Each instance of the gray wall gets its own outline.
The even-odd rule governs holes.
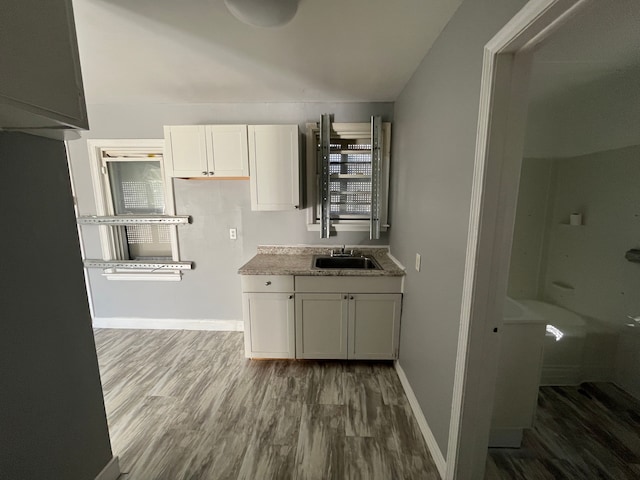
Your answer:
[[[238,320],[242,319],[240,285],[237,269],[256,253],[256,246],[262,244],[369,244],[368,232],[342,233],[327,240],[321,240],[318,232],[306,232],[306,211],[292,212],[251,212],[249,181],[174,180],[177,213],[193,215],[193,224],[179,228],[181,258],[195,262],[195,270],[186,272],[181,282],[123,282],[106,280],[99,270],[92,269],[89,276],[96,317],[121,317]],[[270,103],[248,104],[89,106],[90,131],[83,133],[81,138],[69,142],[72,174],[81,214],[96,214],[86,139],[163,138],[163,125],[224,123],[261,124],[280,123],[299,124],[302,134],[307,122],[318,121],[321,113],[334,113],[336,122],[367,122],[372,114],[382,115],[384,121],[393,121],[393,103],[342,103],[334,104],[308,103],[274,104]],[[83,241],[87,258],[101,258],[99,235],[96,227],[83,227]],[[238,228],[238,241],[229,240],[227,230],[232,227]],[[389,244],[385,234],[377,244]]]
[[[94,478],[112,458],[84,280],[64,146],[62,142],[16,133],[0,133],[0,204],[4,206],[4,233],[0,241],[4,253],[0,262],[0,378],[0,479],[52,479],[85,480]]]
[[[400,364],[406,373],[440,449],[446,454],[450,419],[469,214],[479,100],[483,46],[526,2],[522,0],[465,0],[423,61],[395,104],[391,222],[390,241],[393,254],[408,268],[405,291],[400,352]],[[413,268],[416,252],[422,253],[422,271],[417,273]]]

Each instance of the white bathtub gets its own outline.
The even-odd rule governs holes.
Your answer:
[[[554,327],[562,334],[561,338],[551,333],[546,334],[544,345],[543,363],[541,377],[541,385],[576,385],[585,381],[612,381],[612,373],[615,363],[616,345],[618,337],[618,332],[601,321],[579,315],[562,307],[536,300],[518,300],[519,303],[537,317],[543,318],[546,324]]]
[[[517,324],[540,323],[545,321],[544,317],[538,314],[523,303],[527,301],[515,300],[507,296],[505,299],[503,311],[503,324]]]

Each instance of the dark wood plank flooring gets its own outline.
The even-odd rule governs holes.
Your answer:
[[[243,357],[243,333],[225,332],[97,329],[95,335],[113,452],[120,457],[121,469],[128,480],[311,479],[438,479],[439,475],[419,430],[392,364],[384,362],[250,361]]]
[[[617,480],[640,479],[640,402],[611,383],[585,383],[578,387],[541,387],[539,397],[536,424],[533,429],[525,431],[522,449],[490,449],[487,462],[486,478],[492,480],[541,479],[585,480],[596,479]]]

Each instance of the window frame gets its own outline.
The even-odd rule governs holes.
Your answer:
[[[103,173],[103,151],[120,151],[124,155],[131,154],[152,154],[159,161],[164,188],[165,210],[165,215],[175,215],[175,205],[171,178],[166,175],[164,156],[164,139],[89,139],[87,143],[89,155],[93,190],[97,216],[106,216],[115,215],[113,201],[108,181],[107,174]],[[181,280],[181,271],[168,269],[156,270],[106,269],[103,274],[110,280]],[[99,225],[99,235],[103,260],[119,260],[122,255],[123,243],[127,242],[125,235],[120,235],[117,229],[104,225]],[[169,233],[171,246],[171,261],[180,261],[177,229],[177,225],[169,225],[170,229]]]
[[[319,185],[317,142],[317,138],[320,128],[319,123],[306,123],[306,177],[307,182],[306,195],[307,217],[307,231],[321,231],[319,216],[320,202],[318,185]],[[387,231],[390,226],[388,222],[388,204],[390,173],[390,154],[391,122],[382,122],[382,154],[381,177],[381,189],[380,196],[381,200],[380,231]],[[370,137],[371,129],[371,122],[343,123],[337,123],[331,122],[332,132],[345,139],[354,139]],[[369,219],[343,219],[331,221],[331,230],[336,232],[347,231],[368,232],[370,228]]]

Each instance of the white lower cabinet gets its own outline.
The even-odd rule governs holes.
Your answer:
[[[332,359],[397,359],[402,294],[355,294],[301,293],[296,295],[296,358]]]
[[[335,359],[346,359],[348,348],[347,342],[348,336],[348,301],[340,294],[325,293],[321,294],[309,293],[298,293],[296,297],[296,358]]]
[[[294,317],[294,295],[287,293],[244,293],[243,297],[245,317],[245,350],[249,358],[295,358]]]
[[[243,275],[241,278],[243,294],[243,312],[244,324],[245,356],[251,358],[295,358],[295,330],[294,313],[295,307],[293,289],[293,277],[284,275]]]
[[[397,359],[398,351],[402,294],[351,294],[349,298],[348,341],[348,359]]]
[[[401,278],[325,277],[321,278],[295,277],[290,276],[242,275],[243,299],[243,313],[245,330],[245,355],[250,358],[350,359],[397,359],[398,353],[402,293],[372,293],[374,292],[401,292]],[[330,290],[348,286],[370,293],[338,293]]]

